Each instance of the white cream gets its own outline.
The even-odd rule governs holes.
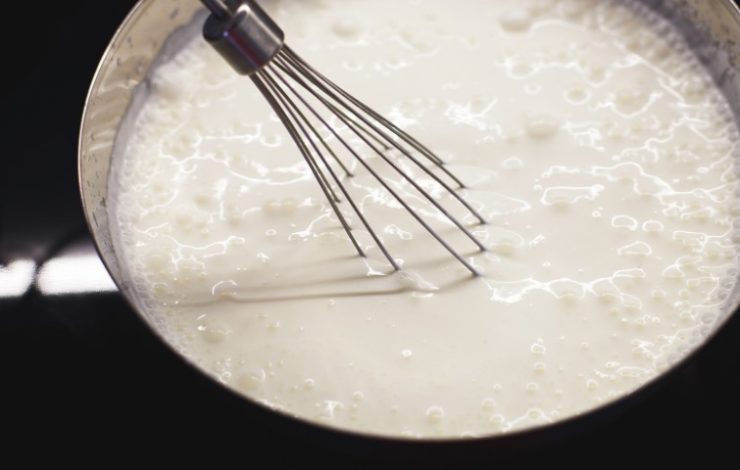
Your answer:
[[[465,0],[318,0],[265,3],[287,33],[288,42],[309,62],[436,151],[469,187],[462,193],[490,222],[471,229],[490,249],[481,254],[395,174],[383,172],[485,275],[474,280],[343,151],[358,176],[348,181],[354,196],[405,270],[395,275],[351,212],[346,212],[370,258],[359,259],[289,137],[248,79],[236,76],[199,37],[152,73],[151,88],[124,153],[117,203],[123,256],[161,329],[185,354],[217,378],[254,399],[297,416],[342,428],[381,434],[425,437],[487,435],[560,420],[635,390],[700,343],[720,317],[737,275],[733,220],[740,212],[734,193],[738,179],[732,166],[739,136],[725,101],[674,31],[645,10],[605,1]],[[446,195],[439,200],[472,226],[473,220]],[[429,178],[408,167],[425,187],[441,198],[443,194]],[[383,164],[365,150],[375,168]]]

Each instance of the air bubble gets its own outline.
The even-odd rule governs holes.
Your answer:
[[[545,346],[539,343],[535,343],[530,347],[530,351],[535,355],[540,355],[540,356],[545,354],[546,350]]]
[[[489,419],[489,423],[495,427],[499,428],[503,426],[504,425],[506,421],[503,415],[499,414],[493,414]]]
[[[492,398],[487,398],[482,401],[481,408],[485,411],[490,411],[496,408],[496,401]]]
[[[343,39],[349,40],[353,40],[357,38],[360,34],[361,30],[358,24],[351,20],[346,18],[341,19],[337,20],[333,23],[331,28],[333,33],[339,37]]]
[[[524,9],[513,9],[501,15],[499,21],[504,30],[510,32],[523,32],[529,29],[532,23],[532,18],[528,11]]]
[[[633,87],[631,88],[624,88],[616,92],[614,99],[618,109],[624,112],[633,112],[646,104],[648,97],[643,89]]]
[[[610,281],[606,280],[601,280],[593,284],[592,289],[595,295],[599,297],[602,302],[610,303],[620,298],[621,297],[621,293],[617,287]]]
[[[652,252],[652,248],[646,243],[638,241],[628,245],[619,248],[618,253],[621,256],[649,256]]]
[[[221,343],[232,333],[232,329],[225,323],[213,323],[209,324],[203,324],[198,326],[198,329],[206,341],[213,344]]]
[[[263,205],[263,210],[265,214],[270,215],[289,216],[294,214],[297,208],[297,203],[293,198],[289,198],[282,200],[273,200],[269,201]]]
[[[685,277],[685,274],[676,266],[670,266],[662,271],[662,276],[667,279],[679,279]]]
[[[433,423],[437,423],[441,422],[444,418],[445,414],[444,409],[438,406],[430,406],[426,412],[426,416],[429,422]]]
[[[523,168],[524,164],[522,160],[518,158],[514,157],[506,159],[502,164],[502,167],[507,170],[517,170]]]
[[[589,91],[585,88],[581,87],[575,87],[570,89],[565,93],[565,97],[567,101],[577,104],[581,104],[585,102],[589,99],[590,95]]]
[[[666,296],[666,292],[664,290],[660,289],[655,289],[651,292],[651,296],[654,300],[659,301],[665,300]]]
[[[572,280],[564,279],[550,282],[548,286],[553,295],[560,300],[569,301],[574,301],[583,297],[584,295],[584,288],[582,284]]]
[[[559,129],[561,124],[559,120],[550,114],[533,114],[528,116],[524,127],[527,135],[533,139],[538,140],[544,140],[553,137]]]
[[[266,378],[266,373],[262,370],[254,373],[249,373],[242,375],[237,379],[236,384],[237,388],[243,391],[248,392],[253,391],[258,388],[262,385]]]
[[[664,230],[664,226],[661,222],[654,220],[650,220],[643,223],[642,228],[646,233],[655,234],[662,232]]]

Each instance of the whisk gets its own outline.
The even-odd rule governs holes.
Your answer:
[[[201,0],[211,12],[203,28],[204,36],[238,73],[249,76],[275,112],[295,143],[346,233],[360,256],[365,255],[339,205],[343,201],[338,193],[344,198],[390,264],[398,271],[400,267],[349,193],[344,182],[353,175],[330,142],[318,130],[325,129],[336,139],[334,145],[344,149],[426,230],[453,256],[473,274],[478,275],[477,270],[398,193],[349,142],[329,121],[333,116],[396,173],[404,179],[455,226],[466,235],[479,250],[485,251],[485,247],[460,220],[455,217],[390,157],[389,153],[394,149],[437,183],[482,224],[486,221],[458,192],[464,185],[433,152],[381,115],[352,96],[308,64],[284,42],[284,32],[254,0]],[[328,163],[331,158],[341,170],[342,176]],[[325,108],[324,116],[318,111]]]

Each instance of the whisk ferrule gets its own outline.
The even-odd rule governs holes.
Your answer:
[[[240,75],[252,75],[266,66],[277,54],[282,49],[284,42],[284,32],[254,0],[202,0],[212,13],[206,21],[203,32],[205,38],[225,59]]]

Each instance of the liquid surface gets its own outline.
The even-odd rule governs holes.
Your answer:
[[[489,249],[482,253],[359,140],[342,130],[358,151],[484,274],[473,279],[339,146],[338,153],[356,175],[346,180],[353,196],[404,269],[395,275],[347,205],[344,210],[369,258],[359,258],[291,139],[248,78],[237,77],[197,34],[171,59],[153,71],[145,101],[123,155],[116,204],[123,256],[158,326],[188,357],[226,384],[256,400],[296,416],[346,429],[387,435],[423,437],[491,435],[551,422],[585,411],[636,389],[686,354],[712,330],[735,283],[737,250],[733,238],[737,177],[732,164],[739,138],[726,103],[674,30],[644,9],[606,1],[319,0],[265,3],[286,33],[290,46],[321,71],[433,149],[468,187],[460,192],[489,222],[481,226],[413,164],[403,168],[467,225]]]

